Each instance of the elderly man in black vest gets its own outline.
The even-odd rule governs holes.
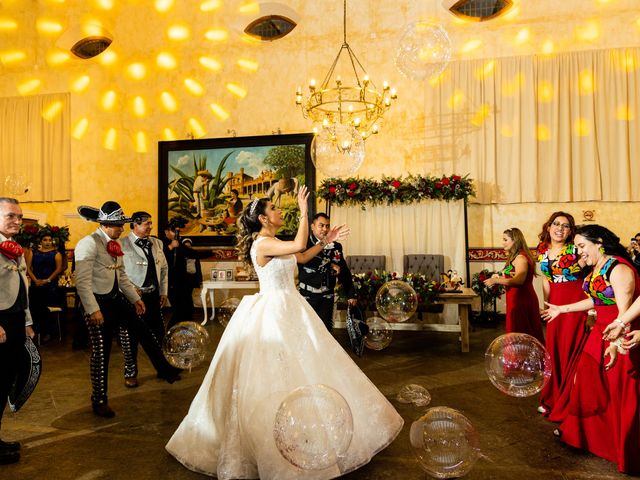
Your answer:
[[[342,286],[349,304],[353,305],[357,304],[351,273],[345,261],[341,243],[333,242],[324,246],[320,253],[313,257],[307,263],[298,265],[299,292],[308,302],[324,323],[330,332],[333,327],[334,290],[338,279]],[[313,218],[307,248],[323,242],[330,229],[330,218],[324,213],[318,213]]]
[[[9,393],[16,379],[19,354],[24,345],[26,335],[33,337],[32,320],[28,305],[26,266],[22,248],[11,238],[19,232],[22,221],[22,211],[18,201],[12,198],[0,197],[0,425],[6,407]],[[20,458],[20,444],[16,442],[7,442],[0,440],[0,464],[16,463]]]

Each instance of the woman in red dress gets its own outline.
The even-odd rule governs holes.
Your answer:
[[[640,326],[637,320],[620,320],[619,315],[624,314],[640,292],[640,278],[631,263],[626,251],[615,234],[600,225],[585,225],[577,228],[574,241],[585,264],[592,267],[592,272],[585,278],[584,289],[590,297],[577,303],[561,306],[550,304],[543,316],[551,321],[561,313],[582,311],[595,307],[597,314],[596,322],[588,337],[577,365],[574,383],[571,388],[568,415],[555,433],[569,445],[587,450],[594,454],[616,463],[619,471],[631,474],[640,474],[640,351],[634,349],[629,351],[624,348],[623,330]],[[609,336],[617,339],[614,343],[608,340]]]
[[[535,275],[535,261],[521,231],[516,227],[503,231],[503,243],[504,249],[507,253],[507,260],[502,276],[497,275],[484,281],[485,285],[490,286],[497,284],[506,286],[506,333],[515,332],[529,334],[544,344],[544,340],[539,310],[539,302],[531,281]]]
[[[556,305],[564,305],[584,300],[586,296],[582,286],[583,280],[582,269],[584,265],[577,253],[577,248],[573,243],[575,231],[574,217],[567,213],[560,211],[553,213],[545,223],[539,236],[540,242],[538,246],[538,260],[543,277],[543,289],[544,301]],[[586,312],[562,313],[556,320],[547,324],[546,335],[546,348],[551,358],[552,376],[542,391],[538,410],[554,422],[560,422],[566,418],[570,391],[579,357],[588,333],[585,328]]]

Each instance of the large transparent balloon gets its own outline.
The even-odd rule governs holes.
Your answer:
[[[342,177],[355,174],[362,164],[365,156],[365,144],[363,138],[356,128],[349,125],[336,124],[328,127],[322,127],[313,139],[310,154],[313,162],[317,170],[327,177]]]
[[[423,80],[432,78],[441,74],[448,64],[451,57],[452,47],[448,34],[440,25],[427,21],[419,21],[408,24],[401,38],[396,52],[395,63],[399,71],[408,78],[416,80]]]
[[[205,359],[207,352],[207,348],[210,342],[209,335],[205,328],[201,324],[194,322],[188,321],[179,323],[170,328],[165,337],[163,343],[163,353],[168,362],[173,366],[182,369],[189,369],[198,365]]]
[[[417,295],[414,289],[406,282],[397,280],[393,280],[385,283],[378,291],[376,295],[376,307],[379,314],[386,320],[390,322],[402,322],[406,321],[414,315],[417,309],[418,303]]]
[[[305,470],[321,470],[335,465],[346,452],[351,442],[353,433],[353,420],[350,407],[340,393],[325,385],[317,384],[299,387],[287,395],[277,411],[273,431],[276,446],[285,459],[293,465]]]
[[[419,407],[427,406],[431,400],[431,395],[425,387],[417,384],[407,384],[402,387],[397,395],[396,399],[401,403],[408,404],[412,404]]]
[[[17,174],[15,175],[9,175],[5,177],[4,186],[5,191],[12,196],[19,196],[27,193],[31,186],[29,181],[26,175]]]
[[[422,469],[430,475],[438,479],[456,478],[466,475],[471,469],[480,455],[479,435],[469,420],[461,413],[454,409],[446,407],[435,407],[427,410],[425,414],[413,423],[410,430],[410,443]]]
[[[370,349],[379,351],[389,346],[393,337],[393,331],[390,324],[380,317],[374,316],[367,319],[366,323],[369,329],[368,333],[365,337],[365,346]]]
[[[223,301],[223,302],[220,306],[216,308],[216,317],[222,326],[226,327],[234,313],[240,303],[239,299],[235,297],[230,297]]]
[[[538,340],[529,335],[521,333],[509,333],[498,337],[490,344],[485,353],[485,370],[492,384],[505,394],[516,397],[526,397],[539,393],[549,380],[551,373],[551,364],[550,357],[545,348]]]

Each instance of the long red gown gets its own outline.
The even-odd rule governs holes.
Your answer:
[[[540,403],[548,412],[548,419],[555,422],[562,422],[568,414],[569,396],[579,358],[583,347],[588,335],[585,328],[586,312],[568,312],[560,315],[555,319],[547,324],[546,333],[546,347],[551,359],[552,375],[548,382],[541,392]],[[556,305],[568,305],[588,298],[582,287],[583,282],[576,247],[572,244],[566,244],[555,259],[549,259],[547,248],[538,247],[539,255],[538,260],[543,274],[549,282],[549,303]]]
[[[532,262],[525,256],[529,265],[526,278],[523,284],[519,286],[510,286],[506,288],[506,332],[511,333],[515,332],[528,334],[536,338],[544,345],[544,340],[540,315],[538,298],[533,287],[534,266]],[[512,265],[508,265],[505,269],[505,274],[509,274],[512,269]]]
[[[633,349],[626,355],[618,355],[617,363],[609,370],[604,370],[605,361],[604,352],[610,343],[602,339],[604,328],[619,315],[614,293],[609,281],[610,271],[621,262],[635,271],[623,258],[612,257],[600,271],[595,271],[585,279],[584,288],[593,299],[597,315],[596,324],[589,335],[578,363],[574,385],[571,390],[568,417],[560,424],[561,440],[570,445],[587,450],[596,455],[616,463],[619,471],[631,474],[640,474],[640,348]],[[634,299],[640,294],[640,278],[636,273]],[[632,330],[640,328],[640,322],[636,319],[632,323]]]

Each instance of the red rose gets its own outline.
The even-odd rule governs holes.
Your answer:
[[[38,233],[38,229],[36,226],[32,225],[27,225],[29,226],[25,226],[24,231],[25,233],[30,234],[36,234]]]
[[[355,192],[351,191],[348,191],[347,194],[347,196],[352,197],[355,195]]]
[[[452,180],[455,182],[460,182],[461,180],[461,176],[457,175],[453,175]]]
[[[537,251],[540,256],[541,255],[545,253],[549,248],[548,244],[546,242],[542,242],[538,244]]]
[[[54,233],[55,233],[59,232],[60,228],[61,227],[56,226],[52,226],[54,227],[51,227],[51,231]]]
[[[596,292],[603,292],[606,290],[607,286],[606,282],[603,277],[599,275],[591,282],[592,289]]]
[[[390,185],[397,189],[398,188],[401,186],[401,182],[397,180],[393,180]]]
[[[445,186],[450,184],[450,180],[446,177],[443,177],[441,181],[442,184],[445,185]]]
[[[349,187],[350,190],[355,190],[357,188],[357,184],[354,182],[350,184]]]
[[[336,186],[332,185],[329,188],[329,193],[334,194],[336,191]]]
[[[435,183],[434,187],[439,190],[441,190],[443,185],[441,182],[435,182]]]
[[[567,254],[560,257],[558,261],[558,266],[563,269],[568,268],[569,268],[574,265],[577,261],[577,257],[574,255]]]

